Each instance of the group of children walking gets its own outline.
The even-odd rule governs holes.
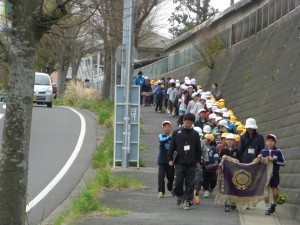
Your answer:
[[[165,186],[167,186],[167,190],[177,199],[177,205],[183,204],[183,209],[189,210],[193,204],[200,204],[200,192],[203,188],[203,197],[207,198],[212,196],[217,183],[217,177],[220,172],[219,164],[222,158],[229,157],[233,158],[240,163],[250,163],[254,158],[261,157],[267,157],[269,161],[273,161],[273,175],[269,184],[273,195],[273,200],[270,205],[269,199],[265,199],[266,207],[265,215],[269,215],[275,211],[278,196],[279,180],[279,167],[284,165],[285,161],[282,151],[276,147],[277,141],[277,137],[273,134],[266,135],[266,143],[263,136],[257,132],[258,127],[254,118],[247,118],[245,125],[238,121],[231,110],[225,108],[225,101],[221,97],[220,91],[216,91],[217,84],[213,84],[211,93],[204,92],[200,89],[196,91],[186,79],[184,84],[177,91],[182,93],[180,105],[185,105],[178,109],[181,117],[181,122],[176,125],[179,127],[172,132],[172,125],[170,121],[166,121],[162,122],[162,127],[163,133],[159,135],[158,174],[158,197],[163,198],[166,193]],[[227,202],[224,208],[227,213],[236,208],[235,204]],[[169,83],[169,87],[173,90],[178,84]],[[170,110],[170,116],[174,116],[173,110]],[[197,106],[198,111],[191,110]],[[165,177],[167,181],[167,185],[165,185]]]

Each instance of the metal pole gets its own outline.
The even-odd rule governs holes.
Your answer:
[[[132,56],[133,38],[132,34],[133,28],[133,0],[124,0],[123,31],[123,38],[122,53],[122,57],[126,60],[122,60],[121,75],[121,81],[124,86],[125,84],[125,105],[124,120],[123,143],[123,147],[122,168],[128,168],[129,164],[128,154],[130,153],[130,138],[131,134],[130,123],[130,96],[131,80]]]

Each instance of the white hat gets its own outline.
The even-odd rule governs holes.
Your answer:
[[[200,89],[196,91],[200,94],[204,93],[203,92],[203,91],[204,90]]]
[[[203,108],[199,110],[198,113],[199,115],[201,112],[205,112],[207,111]]]
[[[200,99],[203,100],[207,100],[207,96],[203,94],[202,94]]]
[[[206,94],[209,98],[211,96],[211,92],[209,91],[207,91]]]
[[[176,87],[180,87],[180,83],[176,83]]]
[[[191,80],[191,84],[196,84],[196,79],[192,78]]]
[[[226,137],[226,139],[231,139],[235,140],[235,135],[232,133],[228,133]]]
[[[203,128],[203,132],[207,133],[211,133],[211,127],[209,125],[205,125]]]
[[[216,118],[216,122],[223,120],[222,119],[222,117],[217,116]]]
[[[213,104],[209,103],[207,103],[208,99],[206,102],[206,107],[208,108],[212,108],[213,106]]]
[[[180,79],[179,81],[178,79],[174,82],[179,83],[180,83]]]
[[[209,119],[211,120],[212,119],[216,119],[217,117],[215,113],[211,113],[210,115],[209,113]],[[220,118],[221,118],[221,117],[220,116]]]
[[[222,126],[226,127],[228,130],[229,126],[228,128],[228,122],[227,121],[222,119],[222,120],[219,121],[219,125]]]
[[[191,84],[191,80],[185,80],[185,84],[190,85]]]
[[[175,83],[174,79],[172,79],[168,82],[172,83]]]
[[[215,112],[218,108],[218,107],[214,105],[212,108],[212,111]]]
[[[191,97],[194,98],[194,97],[200,95],[196,92],[194,92]]]
[[[198,132],[199,136],[203,136],[203,133],[201,128],[199,127],[194,127],[193,129]]]
[[[188,87],[185,85],[181,85],[181,88],[184,90],[188,90]]]
[[[256,122],[257,121],[253,118],[249,118],[246,120],[245,127],[246,128],[258,129]]]
[[[223,111],[222,110],[218,108],[219,109],[217,109],[213,112],[216,113],[223,114]]]
[[[171,124],[171,122],[166,120],[167,121],[163,121],[162,123],[162,127],[166,124],[172,125]]]
[[[227,108],[222,108],[223,113],[224,112],[227,112],[228,111]]]
[[[273,134],[268,134],[266,137],[266,139],[272,138],[273,139],[277,142],[277,137]]]
[[[157,83],[160,84],[163,82],[161,80],[157,80]]]
[[[149,77],[147,76],[145,76],[144,79],[149,79]]]
[[[185,77],[184,80],[187,81],[185,80],[190,80],[189,77]]]
[[[223,112],[223,118],[230,118],[230,114],[227,112]]]

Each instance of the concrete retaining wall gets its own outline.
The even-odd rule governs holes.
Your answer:
[[[268,133],[274,133],[278,138],[278,147],[283,150],[287,162],[286,166],[281,168],[281,192],[289,192],[288,202],[300,205],[300,92],[300,10],[298,7],[294,12],[283,18],[271,26],[245,41],[221,53],[213,70],[205,68],[200,69],[199,65],[192,65],[188,68],[184,68],[164,76],[171,76],[183,80],[184,76],[195,77],[205,90],[210,90],[211,84],[216,81],[219,85],[219,88],[222,92],[227,103],[227,108],[232,109],[237,117],[241,122],[245,123],[246,118],[251,117],[256,118],[259,128],[259,132],[265,135]]]

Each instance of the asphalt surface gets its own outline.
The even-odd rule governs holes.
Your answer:
[[[74,151],[76,145],[80,134],[82,124],[78,115],[69,109],[61,107],[48,108],[45,106],[33,106],[33,112],[31,130],[31,137],[29,151],[28,194],[27,201],[30,202],[55,178],[65,165]],[[89,112],[85,110],[77,110],[84,117],[86,124],[86,131],[81,148],[73,164],[62,178],[46,196],[28,211],[28,224],[35,225],[39,223],[50,214],[53,210],[57,208],[76,186],[89,166],[90,165],[91,157],[97,145],[97,119]],[[0,118],[0,140],[1,142],[4,117]],[[2,106],[5,104],[0,103],[0,113],[5,115],[5,111]]]
[[[100,203],[112,208],[118,208],[129,212],[128,216],[116,217],[107,217],[94,213],[88,215],[73,223],[76,225],[120,225],[183,225],[196,224],[217,225],[221,224],[230,225],[236,224],[247,225],[295,225],[300,223],[296,221],[290,216],[290,211],[288,207],[278,206],[275,213],[269,217],[264,214],[264,203],[260,202],[256,208],[251,207],[250,210],[245,210],[241,206],[236,210],[229,213],[224,212],[223,206],[213,205],[214,197],[204,199],[201,191],[200,204],[193,206],[191,210],[183,210],[182,206],[177,207],[175,199],[168,191],[164,198],[159,199],[157,196],[157,167],[156,162],[158,151],[158,134],[161,133],[161,123],[165,120],[169,120],[173,124],[173,128],[176,129],[176,119],[168,116],[166,113],[155,113],[153,107],[141,107],[141,116],[143,124],[142,126],[146,133],[145,135],[141,135],[140,140],[148,147],[147,151],[140,153],[142,159],[145,163],[147,167],[126,169],[120,168],[115,168],[114,172],[116,176],[126,176],[134,178],[140,181],[143,185],[145,189],[138,191],[125,190],[125,191],[105,190],[99,199]],[[89,168],[85,174],[77,187],[71,194],[41,225],[52,225],[58,217],[68,210],[72,201],[86,186],[90,182],[97,172]],[[103,137],[105,133],[104,127],[98,127],[98,136]]]

